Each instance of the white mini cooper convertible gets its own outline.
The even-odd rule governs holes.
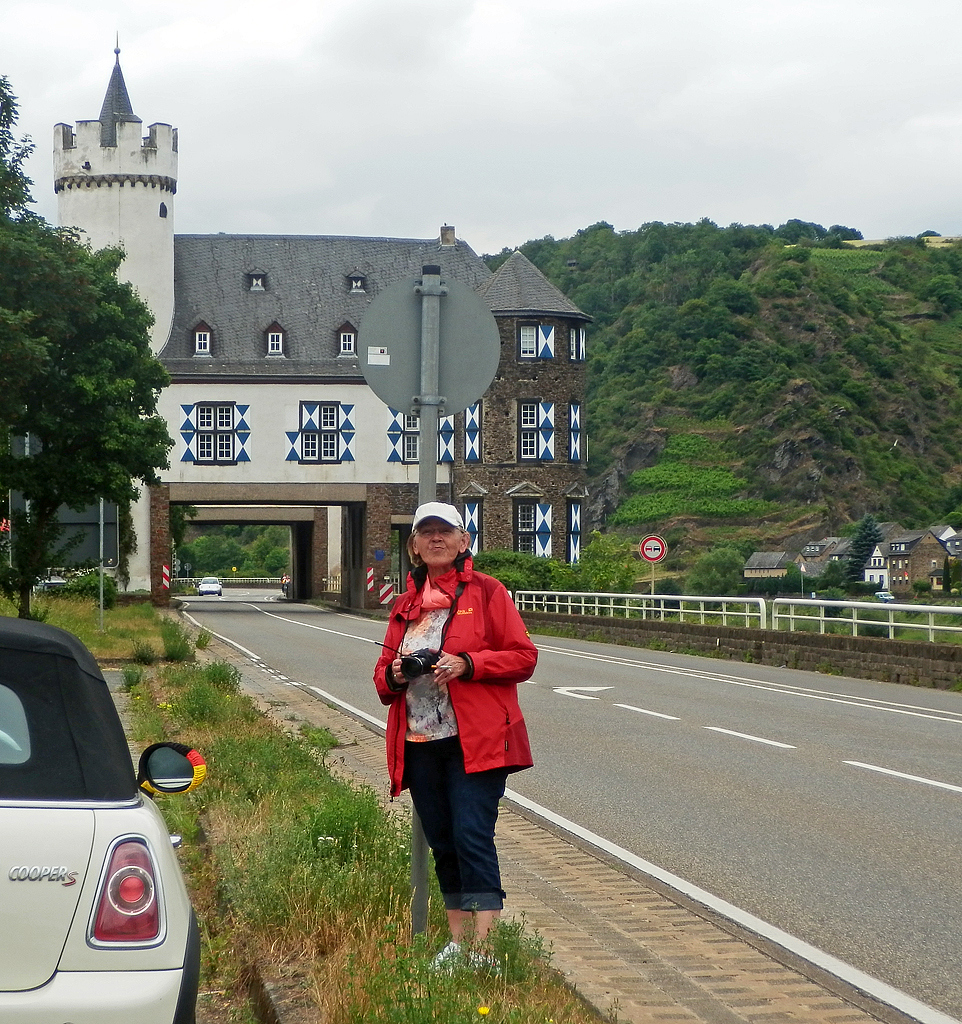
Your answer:
[[[102,673],[86,648],[70,633],[36,622],[0,617],[0,1023],[9,1024],[193,1024],[200,964],[198,931],[168,830],[149,792],[183,792],[200,782],[206,770],[201,756],[179,744],[158,744],[145,751],[136,777],[124,732]]]

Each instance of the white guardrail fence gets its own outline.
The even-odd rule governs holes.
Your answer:
[[[768,613],[764,598],[704,597],[693,596],[535,591],[516,591],[513,596],[518,609],[553,613],[696,622],[703,624],[735,625],[767,629]]]
[[[553,613],[688,622],[711,625],[730,625],[795,632],[811,632],[883,637],[921,641],[952,640],[951,634],[962,634],[962,606],[946,606],[856,601],[849,602],[787,597],[768,601],[760,597],[747,598],[536,591],[516,591],[513,598],[520,611],[526,610]]]
[[[817,599],[779,598],[772,602],[772,628],[792,631],[843,632],[853,636],[885,636],[899,639],[936,641],[943,634],[962,634],[962,607],[895,603],[823,601]]]

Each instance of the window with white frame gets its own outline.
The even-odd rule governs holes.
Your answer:
[[[354,331],[342,330],[340,333],[340,355],[353,355],[356,351],[356,334]]]
[[[583,326],[576,328],[570,328],[569,333],[569,357],[570,361],[584,361],[586,357],[586,330]]]
[[[284,354],[284,344],[285,340],[283,330],[278,324],[274,323],[268,329],[266,334],[267,340],[267,354],[276,356]]]
[[[413,463],[419,461],[420,422],[419,417],[412,415],[405,415],[403,419],[404,432],[402,439],[402,458],[405,463]]]
[[[194,354],[204,356],[211,354],[211,337],[212,333],[210,329],[207,325],[200,325],[193,331],[194,350]]]
[[[537,459],[538,425],[538,403],[522,401],[518,405],[518,454],[519,460],[532,460]]]
[[[338,439],[340,403],[333,403],[301,403],[301,412],[300,462],[339,462]]]
[[[203,403],[196,406],[196,422],[197,434],[196,441],[197,461],[215,464],[234,464],[236,460],[237,442],[235,422],[235,407],[233,403]]]
[[[532,502],[518,502],[515,506],[515,551],[534,555],[536,551],[536,505]]]
[[[537,357],[537,329],[536,325],[522,325],[519,329],[519,357],[533,359]]]

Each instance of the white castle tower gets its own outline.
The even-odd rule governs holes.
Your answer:
[[[167,341],[173,312],[173,199],[176,192],[178,149],[177,130],[164,123],[151,124],[143,136],[142,120],[133,113],[120,66],[119,47],[99,119],[78,122],[75,128],[63,123],[54,126],[54,186],[58,199],[58,215],[60,226],[80,228],[94,249],[121,244],[127,255],[117,275],[132,284],[152,311],[155,321],[151,334],[151,347],[156,355]]]
[[[126,254],[117,276],[133,285],[152,313],[151,348],[156,356],[167,341],[173,316],[174,292],[174,199],[177,181],[178,145],[177,130],[165,123],[151,124],[144,137],[141,118],[134,115],[120,66],[118,49],[99,119],[78,122],[75,128],[63,123],[54,126],[54,188],[58,198],[58,218],[61,226],[78,228],[94,249],[120,245]],[[144,488],[139,499],[131,508],[137,545],[129,560],[129,588],[150,590],[150,499]]]

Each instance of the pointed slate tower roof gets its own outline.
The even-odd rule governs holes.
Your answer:
[[[101,123],[101,146],[114,148],[117,144],[117,123],[142,123],[142,119],[134,114],[124,80],[119,61],[120,50],[118,46],[115,50],[115,63],[104,100],[99,119]]]
[[[557,288],[517,249],[494,274],[491,278],[478,288],[478,293],[485,301],[494,314],[513,315],[557,315],[590,321],[591,317],[581,311]]]

